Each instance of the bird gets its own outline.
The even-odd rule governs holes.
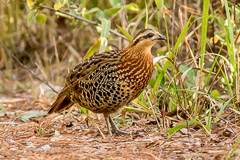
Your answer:
[[[67,75],[65,87],[59,93],[55,102],[53,103],[48,111],[48,115],[56,111],[57,113],[70,108],[72,105],[77,104],[95,113],[102,113],[105,119],[109,135],[112,136],[112,132],[122,135],[129,133],[119,129],[111,118],[111,114],[118,111],[122,107],[128,105],[133,100],[138,97],[147,86],[153,73],[153,58],[151,53],[151,49],[158,41],[165,40],[167,38],[154,29],[144,29],[135,35],[129,46],[121,50],[112,50],[101,53],[95,54],[89,58],[83,61],[79,64]]]

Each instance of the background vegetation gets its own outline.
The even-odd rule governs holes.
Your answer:
[[[188,125],[196,124],[202,127],[208,136],[211,132],[211,124],[218,123],[223,112],[229,112],[234,114],[236,118],[229,120],[233,123],[239,123],[239,83],[240,21],[240,4],[235,0],[226,1],[206,0],[202,1],[188,0],[152,0],[148,1],[140,0],[133,1],[109,0],[60,0],[46,1],[42,0],[12,1],[5,0],[0,2],[0,40],[14,53],[21,63],[34,71],[34,73],[58,91],[64,86],[64,80],[68,70],[95,52],[119,48],[123,48],[129,44],[129,39],[139,31],[145,28],[152,28],[167,36],[168,41],[156,45],[152,52],[156,61],[154,74],[146,91],[132,103],[137,104],[124,107],[122,111],[123,116],[127,111],[136,112],[144,116],[153,115],[160,128],[168,128],[168,133],[172,134]],[[41,82],[36,80],[33,75],[19,65],[9,52],[0,46],[0,92],[6,94],[27,93],[32,94],[37,98],[41,96],[56,97],[55,93],[48,87]],[[176,127],[170,129],[168,125],[170,120],[173,124],[178,123]]]

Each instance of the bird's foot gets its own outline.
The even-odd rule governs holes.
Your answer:
[[[127,132],[119,130],[119,129],[113,121],[111,117],[108,115],[106,116],[104,115],[106,122],[108,130],[109,135],[112,136],[112,132],[120,135],[125,135],[130,133],[128,132]],[[112,131],[111,129],[112,127]]]
[[[121,131],[113,121],[111,117],[109,115],[109,121],[111,125],[112,129],[113,132],[119,134],[120,135],[124,135],[129,134],[129,132]]]
[[[130,132],[123,131],[119,129],[113,129],[112,131],[117,134],[122,135],[130,134]]]

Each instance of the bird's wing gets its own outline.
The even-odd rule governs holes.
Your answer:
[[[98,77],[98,74],[92,74],[101,70],[104,70],[104,67],[110,67],[108,66],[112,64],[112,62],[117,62],[117,59],[121,59],[120,55],[119,50],[113,50],[106,52],[97,54],[89,58],[82,62],[73,69],[67,77],[66,80],[66,84],[65,89],[66,89],[70,86],[74,86],[80,82],[80,81],[85,82],[83,81],[87,81],[89,82],[95,79],[94,76]]]

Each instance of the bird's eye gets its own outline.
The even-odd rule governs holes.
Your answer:
[[[153,37],[155,35],[152,33],[150,33],[146,36],[149,38]]]

